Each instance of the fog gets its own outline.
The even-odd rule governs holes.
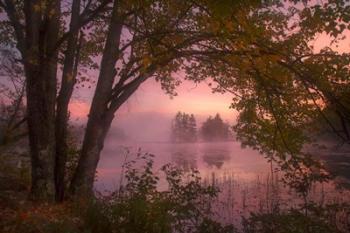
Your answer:
[[[184,112],[190,114],[194,114],[197,122],[197,128],[200,128],[201,124],[209,117],[219,113],[224,121],[231,124],[235,121],[237,114],[235,110],[229,108],[232,96],[228,94],[213,93],[207,83],[195,84],[189,81],[183,81],[181,85],[177,88],[177,96],[171,97],[160,88],[160,84],[151,79],[139,88],[133,96],[117,111],[108,135],[109,140],[113,138],[116,140],[120,139],[145,142],[153,141],[162,142],[169,141],[171,121],[175,116],[178,111]],[[76,90],[74,98],[70,105],[71,120],[74,125],[78,125],[85,126],[92,96],[93,90],[81,88]],[[126,138],[120,137],[120,131],[124,131]]]
[[[174,117],[176,113],[145,112],[133,112],[117,115],[114,121],[107,137],[108,140],[118,139],[131,141],[142,142],[167,142],[170,140],[171,126],[171,122]],[[197,130],[200,129],[201,124],[209,117],[209,115],[199,114],[194,114],[197,122]],[[225,122],[229,122],[231,126],[234,122],[234,118],[232,119],[223,118]],[[125,134],[124,138],[120,135],[121,131]],[[218,112],[213,112],[212,117]]]
[[[110,130],[108,137],[111,138],[115,137],[117,132],[121,129],[125,134],[127,140],[132,141],[169,141],[171,119],[171,115],[162,113],[152,112],[147,113],[133,113],[121,115],[116,117]]]

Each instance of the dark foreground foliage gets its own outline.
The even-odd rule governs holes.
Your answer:
[[[198,172],[185,173],[178,169],[170,165],[166,165],[161,168],[159,175],[154,173],[152,155],[139,153],[136,160],[130,162],[125,164],[125,176],[126,180],[125,185],[120,187],[120,189],[109,196],[100,198],[94,201],[87,213],[89,228],[95,232],[119,232],[126,233],[133,232],[137,233],[148,232],[181,232],[185,233],[196,232],[233,232],[233,227],[224,227],[220,224],[211,218],[213,213],[211,207],[211,200],[217,195],[218,191],[214,186],[203,186],[200,178]],[[160,179],[160,175],[164,175],[168,187],[166,191],[158,191]]]
[[[246,233],[331,233],[350,232],[348,216],[350,211],[349,206],[339,206],[335,205],[324,207],[310,206],[307,212],[295,209],[290,210],[284,213],[253,214],[247,219],[243,219],[243,232]]]
[[[213,205],[220,190],[210,185],[204,185],[197,171],[185,172],[171,165],[166,165],[157,170],[153,167],[153,156],[139,152],[136,159],[123,165],[123,176],[125,180],[120,180],[120,187],[115,192],[106,194],[96,193],[96,197],[92,199],[83,199],[67,201],[61,204],[40,204],[24,201],[22,189],[21,198],[15,199],[15,192],[9,192],[13,201],[7,196],[5,191],[0,197],[0,232],[7,233],[132,233],[246,233],[339,233],[350,232],[349,223],[350,209],[349,205],[330,205],[321,207],[315,204],[310,203],[303,205],[299,209],[283,210],[278,209],[271,213],[253,213],[247,218],[243,218],[242,225],[237,229],[230,225],[222,225]]]
[[[97,194],[95,199],[74,201],[58,205],[42,205],[38,206],[32,205],[24,205],[17,209],[9,211],[8,215],[12,215],[12,218],[0,225],[5,232],[38,232],[93,233],[162,233],[166,232],[201,233],[228,233],[235,232],[233,226],[223,226],[212,218],[213,214],[211,207],[211,202],[219,190],[212,186],[203,186],[198,172],[186,173],[170,165],[163,166],[158,173],[154,173],[152,155],[139,153],[136,159],[123,165],[125,180],[117,191],[107,195]],[[161,174],[165,178],[167,189],[163,191],[158,191]]]

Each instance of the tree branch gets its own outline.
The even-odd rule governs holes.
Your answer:
[[[110,2],[112,2],[112,0],[103,0],[99,6],[94,10],[90,10],[87,8],[91,5],[89,4],[88,4],[84,11],[81,14],[79,18],[79,23],[73,27],[68,31],[63,34],[58,40],[55,46],[55,50],[57,50],[61,45],[63,43],[73,34],[80,30],[83,27],[89,23],[97,17],[99,13],[101,13]]]
[[[5,2],[6,3],[0,2],[0,7],[2,7],[5,11],[8,17],[13,28],[14,28],[15,34],[17,38],[17,47],[18,49],[21,53],[24,58],[25,52],[25,38],[24,34],[23,25],[21,24],[17,14],[16,9],[13,2],[10,0],[4,0]]]

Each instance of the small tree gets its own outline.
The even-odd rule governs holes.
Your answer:
[[[175,117],[172,121],[171,136],[171,141],[173,142],[177,142],[179,139],[180,130],[181,120],[181,116],[182,116],[181,112],[178,112]]]
[[[194,116],[193,114],[189,115],[190,114],[178,112],[172,122],[172,127],[171,138],[172,142],[195,142],[197,139],[196,125],[196,121]]]
[[[213,118],[210,116],[203,124],[201,128],[201,132],[202,136],[205,141],[212,141],[229,140],[230,136],[230,133],[229,126],[226,122],[225,124],[218,113],[217,113],[215,117]]]
[[[189,135],[189,139],[192,143],[193,142],[197,141],[197,129],[196,120],[193,114],[191,114],[189,120],[188,130]]]

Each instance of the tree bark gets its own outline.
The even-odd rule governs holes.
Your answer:
[[[62,201],[64,197],[65,187],[65,165],[66,165],[68,149],[67,142],[68,112],[68,107],[76,81],[77,69],[79,61],[80,46],[81,44],[82,34],[78,44],[78,31],[72,30],[79,26],[80,0],[74,0],[72,4],[72,12],[70,26],[70,31],[75,31],[69,35],[65,57],[60,91],[57,99],[56,120],[56,143],[55,176],[56,197],[56,201]]]
[[[52,52],[57,41],[59,29],[60,1],[48,1],[44,3],[48,5],[45,11],[37,8],[43,3],[38,0],[27,0],[24,5],[26,24],[26,47],[23,56],[26,80],[27,102],[27,112],[32,172],[31,198],[34,200],[49,201],[53,201],[55,192],[54,185],[55,142],[54,124],[55,120],[56,85],[57,65],[58,55],[57,51]]]
[[[72,194],[81,196],[87,194],[92,194],[94,180],[96,172],[97,165],[100,158],[100,154],[103,148],[105,138],[110,128],[112,122],[114,118],[114,114],[127,100],[149,76],[143,76],[139,77],[127,85],[126,85],[121,94],[110,103],[110,107],[104,113],[100,114],[96,114],[98,111],[94,114],[94,118],[89,118],[85,134],[82,151],[77,170],[73,179],[71,189]]]
[[[97,165],[100,157],[100,153],[102,150],[104,145],[104,141],[114,116],[96,116],[93,118],[89,118],[84,138],[82,150],[81,155],[76,172],[75,173],[71,185],[71,193],[76,196],[83,196],[87,194],[91,196]]]
[[[89,117],[85,133],[80,157],[77,168],[73,177],[70,188],[72,194],[77,195],[91,194],[96,170],[100,155],[100,153],[103,148],[104,140],[115,114],[108,112],[108,105],[111,95],[114,79],[116,74],[115,67],[117,61],[119,57],[119,47],[122,29],[122,23],[118,13],[118,1],[116,0],[113,5],[113,10],[105,46],[102,58],[100,72],[95,92],[89,114]]]

